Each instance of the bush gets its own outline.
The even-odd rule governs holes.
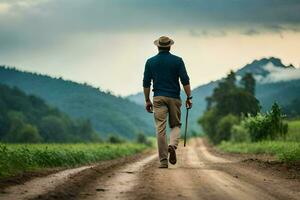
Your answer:
[[[231,136],[231,141],[234,142],[250,142],[250,136],[248,131],[243,124],[239,125],[234,125],[232,128],[231,133],[232,131]]]
[[[137,143],[144,144],[148,146],[152,146],[152,144],[150,140],[148,140],[146,136],[144,135],[146,134],[140,133],[137,135],[137,140],[136,138]]]
[[[125,140],[116,135],[110,135],[108,138],[108,142],[113,144],[120,143],[124,143],[125,141]]]
[[[250,134],[251,141],[258,141],[262,140],[267,139],[270,134],[270,121],[268,117],[259,113],[258,115],[254,116],[250,116],[245,119],[244,124],[244,125],[248,130]]]
[[[243,126],[249,130],[251,141],[259,141],[267,139],[275,140],[274,139],[282,137],[285,138],[288,129],[288,125],[287,124],[283,122],[283,117],[284,117],[281,112],[280,108],[277,103],[274,103],[272,107],[272,108],[271,112],[264,115],[263,114],[259,114],[255,116],[248,116],[244,121],[244,122]]]
[[[217,138],[216,129],[216,123],[219,121],[220,117],[217,112],[217,110],[216,108],[212,108],[210,109],[204,113],[202,117],[198,120],[198,123],[201,124],[203,129],[205,133],[212,142],[216,144],[218,140]]]
[[[21,131],[18,139],[16,139],[20,142],[27,143],[34,143],[41,142],[42,140],[42,138],[39,133],[37,128],[29,124],[26,124]]]
[[[214,139],[215,139],[215,143],[219,143],[224,140],[226,141],[230,139],[232,133],[231,132],[233,126],[239,123],[239,118],[234,115],[230,114],[220,119],[220,120],[217,125],[216,136]]]

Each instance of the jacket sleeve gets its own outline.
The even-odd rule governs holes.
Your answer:
[[[183,86],[190,84],[189,80],[190,80],[186,70],[185,65],[182,59],[180,59],[179,64],[179,74],[180,80]]]
[[[144,75],[143,82],[143,87],[146,88],[150,88],[151,84],[152,77],[149,65],[149,64],[148,60],[145,65]]]

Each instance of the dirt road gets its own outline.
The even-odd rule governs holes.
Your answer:
[[[195,139],[190,141],[186,148],[180,147],[178,151],[178,163],[174,166],[170,166],[169,169],[157,169],[158,164],[156,153],[143,154],[134,158],[118,160],[113,161],[91,167],[83,167],[62,172],[60,174],[52,175],[43,178],[35,179],[24,184],[6,188],[0,195],[0,199],[85,199],[89,200],[104,199],[195,199],[205,199],[209,200],[220,199],[225,200],[229,199],[240,200],[300,199],[300,182],[299,178],[292,178],[285,176],[285,172],[279,172],[273,169],[263,168],[241,160],[241,158],[226,156],[227,157],[214,155],[201,139]]]

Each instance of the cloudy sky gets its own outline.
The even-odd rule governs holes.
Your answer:
[[[231,69],[236,69],[258,58],[273,56],[281,58],[285,64],[292,64],[299,68],[300,62],[300,0],[134,0],[0,0],[0,64],[15,66],[20,69],[37,72],[80,82],[86,82],[104,90],[110,90],[119,95],[127,95],[140,91],[145,60],[157,52],[152,41],[162,35],[167,35],[173,38],[175,42],[173,53],[183,57],[190,75],[192,88],[223,76]]]

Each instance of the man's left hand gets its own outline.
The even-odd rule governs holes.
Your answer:
[[[146,100],[146,105],[145,105],[147,112],[152,113],[153,113],[153,105],[151,101],[152,100],[148,100],[147,102]]]
[[[191,99],[187,99],[186,102],[186,107],[187,109],[191,109],[192,107],[192,100]]]

